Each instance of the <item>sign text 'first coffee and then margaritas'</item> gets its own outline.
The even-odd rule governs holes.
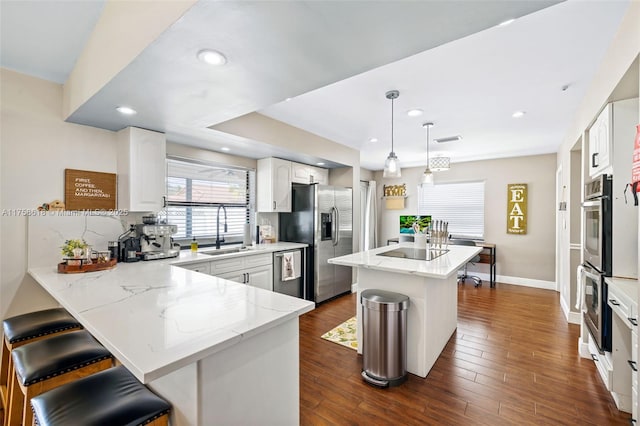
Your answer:
[[[527,233],[527,184],[508,184],[507,193],[508,200],[507,207],[507,233],[523,235]]]
[[[69,169],[65,169],[65,206],[67,210],[114,210],[116,207],[116,174]]]

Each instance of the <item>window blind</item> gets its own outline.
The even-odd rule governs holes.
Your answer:
[[[449,233],[455,238],[484,239],[484,181],[453,183],[436,184],[431,186],[424,185],[419,187],[418,214],[423,215],[431,215],[432,220],[441,220],[449,222]]]
[[[195,236],[197,240],[215,239],[219,216],[219,235],[227,242],[241,242],[244,234],[244,225],[249,222],[251,201],[250,180],[251,174],[249,170],[195,163],[179,160],[167,159],[167,222],[178,226],[178,231],[174,238],[189,240]],[[225,212],[226,211],[227,232],[224,232]]]

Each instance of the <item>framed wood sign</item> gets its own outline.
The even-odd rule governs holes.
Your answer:
[[[69,169],[65,169],[65,208],[68,210],[116,210],[116,191],[117,185],[116,178],[116,174]]]
[[[523,235],[527,233],[527,184],[508,184],[507,193],[507,234],[518,234]]]

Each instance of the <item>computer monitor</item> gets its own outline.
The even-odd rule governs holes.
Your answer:
[[[399,218],[400,230],[400,234],[413,234],[415,233],[413,224],[417,223],[419,227],[423,230],[429,227],[431,220],[431,216],[429,215],[420,216],[416,215],[401,215]]]

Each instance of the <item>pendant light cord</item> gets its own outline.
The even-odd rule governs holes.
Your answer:
[[[394,98],[391,99],[392,104],[391,111],[392,109],[391,130],[391,139],[392,145],[391,152],[394,152]]]
[[[429,145],[430,127],[432,126],[428,125],[427,126],[427,142],[426,140],[427,148],[427,168],[430,168],[430,163],[429,165],[430,160],[429,151]]]

